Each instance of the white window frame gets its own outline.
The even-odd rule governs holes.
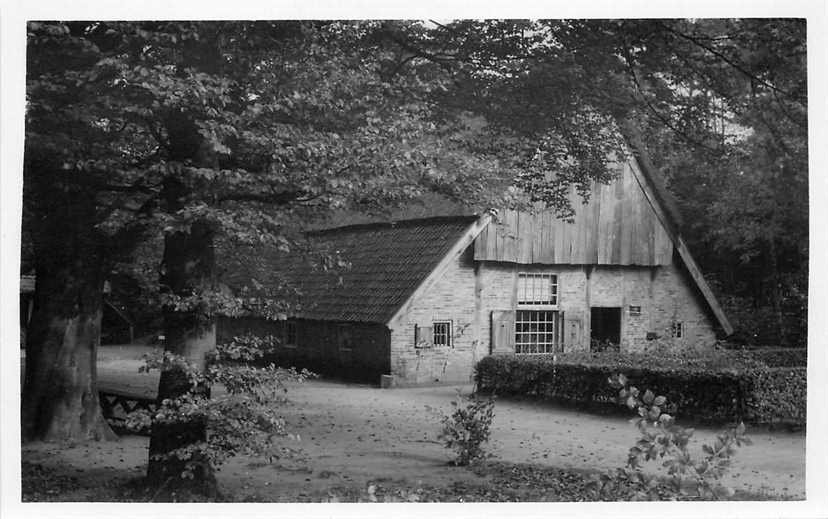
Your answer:
[[[563,346],[561,336],[561,316],[558,310],[549,308],[541,310],[534,309],[518,308],[515,312],[515,353],[519,355],[546,354],[552,354],[562,352]]]
[[[452,320],[449,320],[432,321],[432,345],[435,347],[453,347],[452,326]],[[438,328],[445,327],[445,333],[438,332]],[[445,342],[443,343],[438,342],[438,338],[445,338]]]
[[[519,272],[517,279],[516,296],[517,306],[520,308],[536,308],[540,309],[557,308],[558,304],[560,287],[557,274],[542,272]],[[549,299],[544,301],[543,293],[544,289],[542,283],[548,282]],[[531,291],[531,297],[524,297]]]

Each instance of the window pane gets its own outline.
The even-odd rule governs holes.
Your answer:
[[[532,310],[530,311],[517,311],[515,315],[515,352],[521,354],[545,354],[563,350],[557,333],[559,314],[555,311],[544,311]]]
[[[518,278],[517,294],[518,300],[518,304],[529,305],[535,304],[538,305],[557,304],[557,275],[538,273],[519,273]]]
[[[451,323],[447,321],[442,322],[433,322],[433,344],[436,346],[451,346]]]

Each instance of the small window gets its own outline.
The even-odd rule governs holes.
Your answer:
[[[640,316],[641,314],[641,306],[637,306],[631,305],[629,307],[629,315],[632,316]]]
[[[433,323],[433,346],[443,346],[447,347],[451,346],[452,341],[451,332],[451,321],[438,321]]]
[[[671,337],[676,338],[682,338],[684,335],[684,323],[681,321],[673,321],[671,324]]]
[[[557,305],[558,284],[556,275],[540,273],[518,273],[517,299],[518,305]]]
[[[284,342],[285,346],[297,346],[298,341],[297,336],[298,336],[296,323],[292,321],[286,321],[284,331]]]

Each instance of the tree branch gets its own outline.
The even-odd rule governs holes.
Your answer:
[[[683,33],[676,30],[662,22],[659,22],[659,25],[671,33],[690,42],[717,57],[749,78],[761,84],[774,91],[784,95],[799,102],[806,102],[808,100],[781,89],[752,73],[719,51],[703,43],[697,38]]]
[[[666,117],[661,114],[652,104],[649,100],[642,86],[639,81],[633,65],[633,60],[628,48],[625,44],[624,51],[624,62],[633,82],[643,101],[649,110],[667,127],[675,133],[683,138],[692,144],[716,153],[721,151],[691,137],[677,127]]]

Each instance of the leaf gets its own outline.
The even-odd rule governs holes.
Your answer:
[[[642,398],[643,402],[648,405],[652,404],[655,397],[654,393],[651,390],[647,389],[644,394]]]

